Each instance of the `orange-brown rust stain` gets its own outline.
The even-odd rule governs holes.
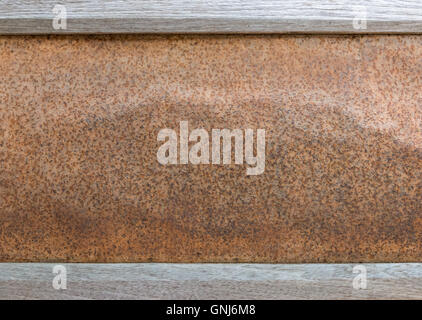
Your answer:
[[[0,261],[158,262],[365,262],[422,261],[422,36],[81,36],[35,37],[0,37]],[[266,130],[266,166],[263,175],[246,176],[246,166],[187,165],[161,166],[156,159],[158,130],[166,127],[177,129],[180,120],[188,120],[190,129],[203,127],[209,132],[214,128],[262,128]]]

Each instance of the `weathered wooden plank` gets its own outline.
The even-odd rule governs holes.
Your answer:
[[[53,278],[58,274],[53,272],[54,264],[21,264],[1,263],[0,268],[0,299],[422,299],[422,264],[365,264],[361,265],[349,264],[195,264],[63,264],[66,271],[66,289],[57,290],[53,288]],[[357,265],[360,271],[366,269],[366,289],[357,289],[352,286],[354,278],[363,274],[355,271]]]
[[[7,0],[0,3],[0,34],[35,34],[58,33],[418,33],[422,32],[422,2],[413,0],[395,0],[391,1],[375,0],[366,1],[360,0],[350,1],[344,0],[336,1],[322,0],[318,1],[304,0],[275,1],[269,0],[236,0],[226,1],[222,0],[204,1],[199,0],[189,1],[178,0],[168,1],[155,0],[133,1],[113,0],[109,1],[93,0],[82,1],[72,0],[64,3],[67,20],[66,28],[56,30],[53,26],[53,21],[62,11],[52,11],[55,6],[62,3],[55,0],[29,1],[19,1]],[[366,26],[353,24],[363,18],[367,20]]]

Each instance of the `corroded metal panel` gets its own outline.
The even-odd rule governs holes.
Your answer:
[[[295,262],[421,261],[422,252],[422,36],[101,36],[51,37],[0,37],[0,261],[157,262]],[[256,175],[247,175],[248,163],[234,164],[234,153],[232,164],[212,164],[212,140],[209,144],[210,164],[181,163],[180,125],[188,122],[188,134],[199,127],[209,134],[215,129],[239,129],[246,134],[246,130],[265,129],[265,171]],[[165,141],[158,141],[160,129],[173,129],[177,134],[177,164],[162,165],[158,160],[157,153]]]

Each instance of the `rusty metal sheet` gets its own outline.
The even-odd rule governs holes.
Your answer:
[[[155,262],[387,262],[422,261],[422,36],[150,36],[52,36],[0,37],[0,261]],[[217,129],[239,130],[245,143],[235,152],[233,141],[229,164],[213,163],[212,131]],[[247,174],[253,163],[247,156],[247,132],[253,132],[256,144],[251,146],[258,157],[258,129],[265,130],[264,171]],[[163,165],[159,160],[159,149],[174,136],[160,140],[160,132],[166,128],[177,135],[176,156]],[[185,141],[201,132],[209,138],[208,153],[190,153],[198,140]],[[163,156],[174,155],[170,146]],[[179,129],[187,124],[187,136]],[[237,152],[244,157],[235,164]]]

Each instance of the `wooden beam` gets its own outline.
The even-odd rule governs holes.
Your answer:
[[[352,264],[155,264],[62,264],[66,268],[67,286],[66,290],[55,290],[52,285],[54,276],[53,267],[57,264],[47,263],[2,263],[0,267],[0,299],[219,299],[370,299],[422,299],[422,263]],[[366,289],[353,289],[353,279],[361,274],[366,267],[367,283]]]
[[[177,0],[168,1],[158,0],[131,1],[113,0],[105,2],[101,0],[72,0],[68,1],[48,0],[17,1],[11,0],[0,1],[0,34],[59,34],[138,33],[283,33],[287,34],[302,33],[337,33],[341,34],[378,33],[422,33],[422,2],[415,0],[364,0],[339,0],[334,2],[329,0],[289,0],[285,1],[263,0],[215,0],[211,1],[195,0],[191,1]],[[56,5],[64,5],[66,12],[66,29],[56,29],[52,27],[54,19],[59,13],[53,10]],[[366,17],[366,26],[360,24],[361,19]]]

